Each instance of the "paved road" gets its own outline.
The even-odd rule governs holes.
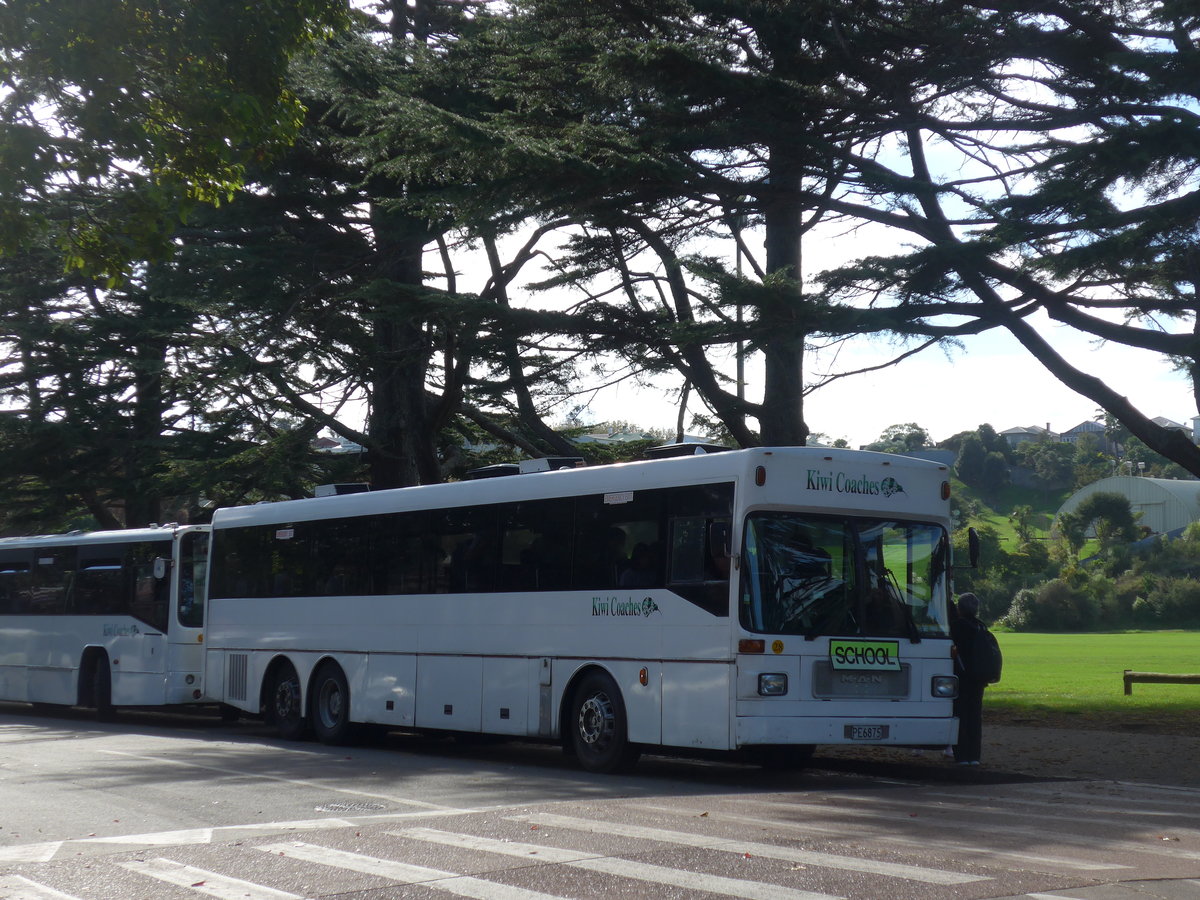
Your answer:
[[[413,737],[391,737],[384,746],[345,749],[279,743],[257,724],[226,725],[196,717],[128,716],[108,726],[74,715],[38,716],[14,705],[0,708],[0,899],[5,900],[170,900],[209,897],[248,900],[337,897],[341,900],[467,897],[500,900],[547,898],[767,898],[771,900],[951,898],[1075,898],[1079,900],[1200,899],[1200,791],[1104,782],[1038,781],[956,770],[819,768],[787,779],[737,764],[647,759],[634,777],[604,778],[579,773],[554,748],[523,745],[468,746]]]

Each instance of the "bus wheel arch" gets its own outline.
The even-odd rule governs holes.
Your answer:
[[[351,694],[348,680],[342,667],[335,659],[326,657],[316,666],[309,686],[308,712],[316,737],[324,744],[338,745],[348,743],[353,738],[353,726],[350,715]]]
[[[265,718],[276,730],[280,737],[286,740],[300,740],[307,736],[310,723],[305,713],[303,688],[295,666],[286,656],[280,656],[272,661],[263,680],[263,694],[261,704]]]
[[[115,717],[115,708],[112,702],[111,666],[107,652],[103,647],[90,646],[85,648],[81,658],[79,673],[78,697],[81,706],[94,708],[97,721],[112,721]]]
[[[624,699],[616,681],[610,673],[598,666],[588,666],[575,673],[564,695],[560,724],[564,747],[574,755],[585,770],[605,774],[630,770],[640,754],[640,748],[628,739],[628,719]]]

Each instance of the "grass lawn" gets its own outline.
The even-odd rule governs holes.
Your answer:
[[[985,716],[994,721],[1004,722],[1200,734],[1200,684],[1134,684],[1132,696],[1125,697],[1122,678],[1123,670],[1171,673],[1200,673],[1200,632],[1167,631],[1106,634],[1053,634],[997,633],[1005,661],[1002,682],[989,687],[985,695]]]

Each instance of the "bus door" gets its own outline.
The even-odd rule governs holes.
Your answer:
[[[204,628],[209,531],[207,525],[180,528],[175,535],[174,558],[166,568],[170,584],[171,609],[168,624],[168,703],[186,703],[201,699],[204,658]]]
[[[129,606],[125,611],[133,620],[121,622],[104,622],[105,642],[109,647],[115,673],[157,675],[166,670],[166,636],[168,620],[170,584],[157,561],[172,545],[165,541],[150,541],[129,544],[126,559],[125,588]],[[147,687],[138,688],[138,703],[157,703],[157,698],[146,693]],[[104,560],[94,560],[91,569],[95,575],[105,570]],[[114,698],[120,693],[114,684]]]

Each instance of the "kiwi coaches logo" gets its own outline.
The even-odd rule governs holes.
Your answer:
[[[806,486],[808,490],[844,494],[869,495],[881,495],[886,498],[906,492],[903,487],[893,476],[875,480],[865,475],[855,476],[842,472],[823,471],[818,469],[807,469]]]
[[[592,601],[592,617],[648,617],[660,610],[656,603],[651,597],[647,596],[640,601],[632,598],[622,599],[615,597],[602,598],[594,597]]]

